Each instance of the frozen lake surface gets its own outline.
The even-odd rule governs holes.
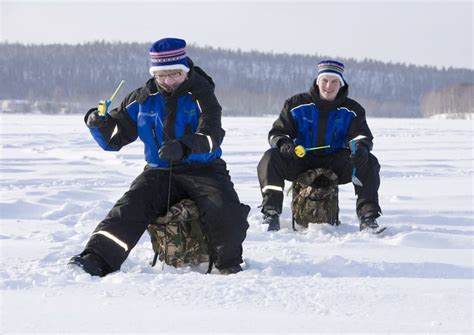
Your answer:
[[[197,332],[274,333],[369,332],[473,333],[473,124],[471,120],[368,119],[375,138],[374,153],[382,164],[380,201],[384,214],[378,222],[389,227],[381,238],[358,232],[353,187],[349,184],[340,187],[341,226],[312,225],[308,230],[291,231],[290,198],[285,198],[281,231],[269,234],[262,224],[258,206],[261,200],[256,171],[257,163],[268,146],[266,138],[274,117],[250,118],[224,118],[223,123],[227,133],[223,146],[223,155],[241,200],[252,207],[249,217],[250,226],[244,246],[244,271],[236,275],[222,276],[215,272],[204,276],[205,267],[176,269],[167,266],[151,268],[149,264],[153,256],[148,234],[144,235],[120,271],[103,278],[91,277],[66,268],[67,259],[82,250],[92,231],[144,166],[142,145],[138,141],[117,152],[104,152],[93,141],[80,116],[22,115],[1,115],[0,286],[0,333],[28,332],[89,333]]]

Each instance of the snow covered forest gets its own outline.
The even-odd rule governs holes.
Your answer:
[[[121,79],[126,79],[126,85],[117,97],[119,101],[127,92],[140,86],[148,79],[148,43],[117,43],[96,42],[77,45],[29,45],[5,43],[0,43],[0,113],[83,113],[100,100],[107,98]],[[473,94],[474,90],[474,71],[467,69],[438,69],[434,67],[387,63],[371,60],[358,61],[348,58],[340,58],[346,66],[345,78],[350,83],[350,96],[358,100],[366,109],[369,117],[426,117],[438,114],[448,114],[460,116],[474,112]],[[280,111],[285,99],[294,94],[308,90],[315,76],[317,62],[332,56],[328,55],[297,55],[234,51],[190,45],[187,54],[212,77],[216,84],[216,92],[227,116],[235,115],[250,116],[276,115]]]

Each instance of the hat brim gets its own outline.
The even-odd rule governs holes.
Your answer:
[[[342,76],[336,73],[332,72],[322,72],[324,73],[320,73],[317,78],[316,84],[319,85],[319,83],[320,77],[324,76],[324,75],[336,77],[339,79],[342,88],[345,84],[344,80]]]
[[[186,66],[182,64],[171,64],[169,65],[157,66],[153,66],[149,68],[149,72],[153,77],[154,73],[154,72],[166,70],[181,70],[185,72],[189,72],[190,69]]]

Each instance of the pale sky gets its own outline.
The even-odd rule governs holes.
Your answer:
[[[349,57],[361,60],[367,58],[388,62],[445,67],[461,67],[473,69],[473,2],[429,1],[299,1],[234,1],[204,2],[195,0],[166,2],[162,1],[42,1],[0,0],[0,41],[41,44],[58,43],[68,43],[73,44],[99,40],[118,41],[152,42],[164,37],[179,37],[197,45],[235,49],[293,53],[313,55],[317,53],[336,57]]]

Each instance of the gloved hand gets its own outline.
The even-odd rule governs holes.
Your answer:
[[[107,123],[107,116],[101,116],[98,114],[98,110],[95,110],[89,114],[87,119],[86,124],[89,128],[100,128],[106,125]]]
[[[357,142],[355,152],[351,152],[350,159],[353,166],[359,167],[363,166],[367,164],[369,155],[369,151],[367,145],[362,142]]]
[[[289,139],[280,140],[278,144],[279,149],[282,157],[288,159],[297,159],[298,157],[295,152],[295,147],[294,142]]]
[[[159,154],[159,158],[163,160],[172,161],[178,161],[183,159],[186,155],[185,149],[184,148],[181,142],[177,140],[172,140],[172,141],[164,143],[160,148],[158,152]]]

